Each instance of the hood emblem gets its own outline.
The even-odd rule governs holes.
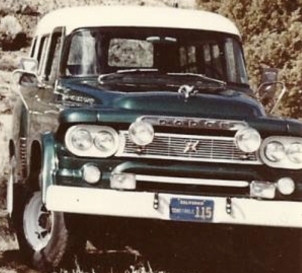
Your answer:
[[[196,141],[191,142],[193,141],[191,141],[186,143],[185,146],[184,150],[182,151],[185,153],[192,153],[197,152],[197,147],[200,142],[198,140]]]
[[[184,95],[185,99],[188,99],[190,96],[195,94],[194,90],[194,86],[185,85],[181,85],[178,90],[178,93]]]

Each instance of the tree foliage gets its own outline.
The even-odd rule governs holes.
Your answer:
[[[267,0],[232,0],[228,1],[218,0],[214,1],[204,0],[198,0],[199,7],[208,10],[217,12],[226,16],[232,20],[238,27],[242,34],[248,70],[252,87],[255,89],[260,80],[262,69],[266,67],[273,67],[279,69],[279,80],[285,81],[288,91],[283,101],[280,114],[297,118],[302,118],[302,17],[302,0],[277,0],[273,1]]]

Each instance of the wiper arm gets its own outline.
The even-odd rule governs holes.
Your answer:
[[[219,84],[221,89],[222,88],[225,89],[227,85],[228,84],[224,81],[219,80],[209,77],[206,76],[202,74],[190,73],[167,73],[167,75],[171,76],[175,76],[192,77],[199,78],[199,79],[214,83]]]
[[[98,81],[100,84],[104,84],[106,80],[117,80],[123,78],[125,75],[130,74],[136,74],[151,73],[158,72],[158,69],[126,69],[122,70],[118,70],[115,72],[107,74],[103,74],[98,77]]]
[[[205,91],[209,92],[225,90],[227,85],[226,82],[205,76],[206,75],[191,73],[184,73],[170,72],[162,73],[157,69],[126,69],[124,70],[119,70],[115,72],[107,74],[103,74],[98,77],[98,81],[100,85],[111,84],[127,85],[154,86],[156,89],[156,86],[164,86],[175,89],[176,87],[178,91],[178,89],[184,86],[192,86],[194,90],[189,90],[191,95],[198,93],[200,91]]]

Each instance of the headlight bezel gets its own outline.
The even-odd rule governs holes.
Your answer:
[[[302,147],[302,138],[297,137],[279,136],[273,136],[266,138],[262,143],[260,150],[260,157],[263,162],[268,166],[275,168],[291,169],[295,170],[302,169],[302,159],[301,162],[295,162],[293,161],[290,155],[290,149],[294,147],[292,146],[297,144],[301,146],[301,149]],[[267,155],[268,149],[267,150],[268,145],[270,145],[273,143],[280,143],[284,148],[284,157],[275,162],[269,159]],[[301,150],[301,155],[302,153],[302,149]]]
[[[113,155],[117,152],[119,145],[119,136],[116,130],[111,127],[107,126],[91,125],[76,125],[69,128],[66,133],[65,138],[65,144],[68,150],[73,154],[77,156],[84,157],[97,157],[104,158],[109,157]],[[77,148],[74,144],[72,140],[73,137],[76,136],[77,132],[84,131],[82,130],[89,132],[91,136],[92,143],[91,148],[83,150]],[[113,144],[111,145],[110,149],[106,150],[102,150],[97,147],[96,142],[96,138],[101,134],[99,133],[104,132],[112,137]]]

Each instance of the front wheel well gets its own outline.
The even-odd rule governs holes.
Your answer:
[[[9,158],[12,158],[13,155],[14,157],[15,153],[15,146],[13,140],[10,140],[9,143],[9,148],[8,146],[9,150]]]
[[[30,156],[30,162],[29,174],[27,182],[28,186],[33,190],[39,190],[40,188],[39,180],[41,169],[42,164],[41,163],[42,158],[41,153],[42,151],[40,143],[38,141],[34,141],[32,144]]]

